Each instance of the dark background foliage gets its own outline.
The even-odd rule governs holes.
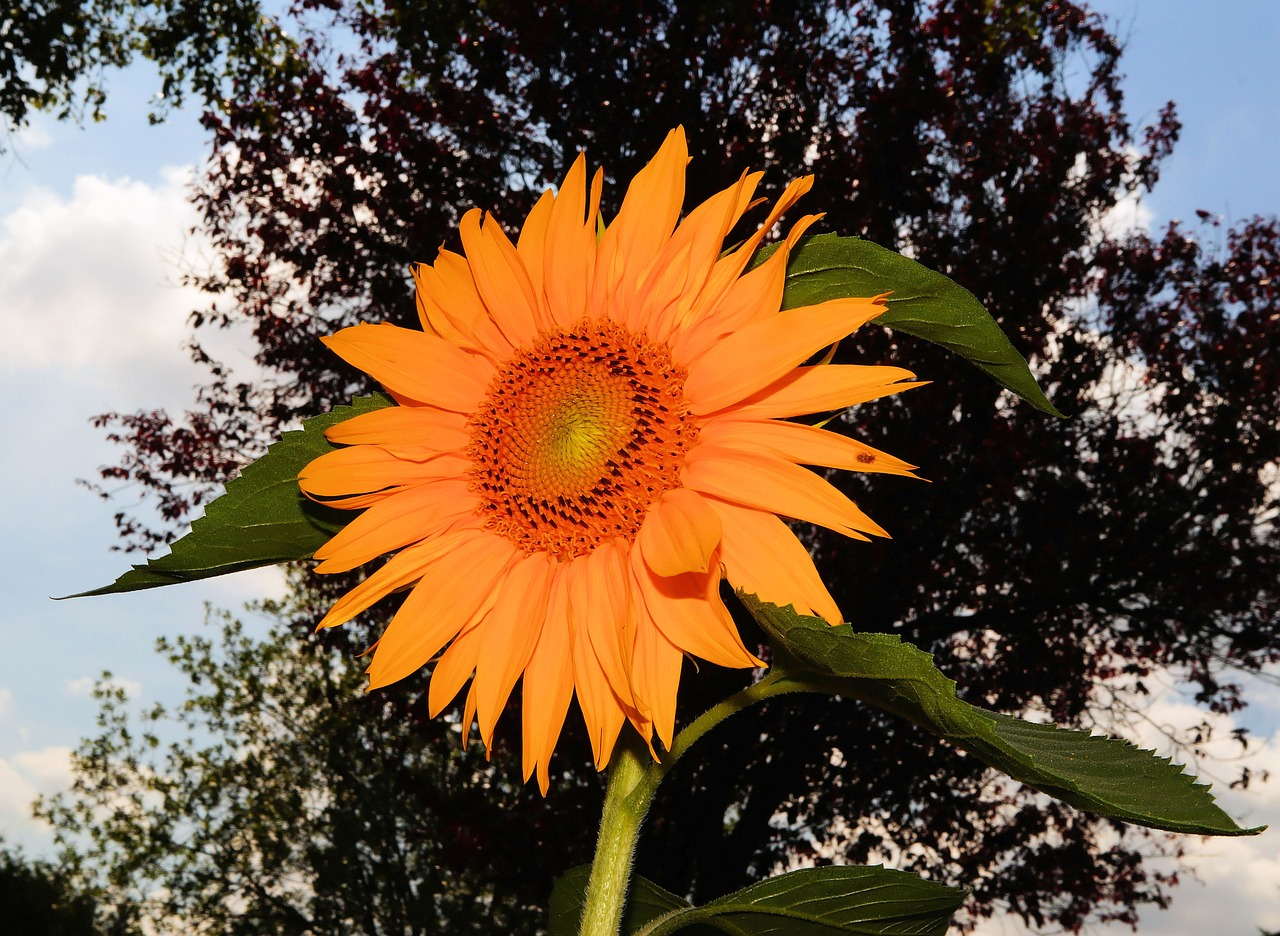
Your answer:
[[[802,172],[818,176],[804,210],[827,212],[822,227],[905,251],[975,292],[1027,356],[1067,421],[1043,417],[938,350],[870,328],[840,347],[843,360],[902,363],[934,382],[902,398],[856,408],[839,425],[919,466],[932,483],[835,477],[895,538],[869,545],[813,534],[818,565],[856,628],[897,633],[930,651],[974,703],[1119,732],[1143,708],[1149,674],[1166,667],[1192,681],[1205,708],[1227,712],[1245,704],[1234,676],[1275,661],[1280,554],[1265,469],[1280,457],[1280,358],[1277,347],[1280,242],[1275,218],[1256,218],[1224,231],[1214,221],[1109,239],[1099,222],[1118,199],[1151,189],[1180,129],[1172,104],[1147,128],[1133,128],[1123,110],[1118,41],[1085,5],[1064,0],[558,3],[307,0],[282,13],[283,31],[249,4],[224,5],[197,29],[183,3],[129,5],[150,39],[129,47],[160,62],[168,86],[204,95],[212,161],[194,193],[220,267],[196,278],[213,299],[193,316],[193,352],[211,373],[190,413],[105,414],[101,421],[123,449],[103,478],[137,482],[154,495],[162,523],[120,514],[126,544],[152,550],[283,426],[371,388],[322,349],[318,337],[357,320],[412,321],[410,262],[431,260],[465,209],[480,205],[513,227],[581,148],[608,172],[605,213],[672,125],[686,126],[692,151],[689,204],[732,182],[745,167],[768,168],[768,195]],[[1142,904],[1165,904],[1173,878],[1143,863],[1145,854],[1178,851],[1174,840],[1129,829],[1115,845],[1110,824],[994,782],[980,764],[852,702],[790,699],[720,728],[660,796],[642,841],[638,870],[669,889],[705,900],[793,858],[847,862],[888,860],[975,891],[967,911],[976,918],[1006,907],[1033,923],[1075,930],[1091,920],[1132,920]],[[503,847],[504,832],[478,803],[464,818],[495,875],[519,865],[523,904],[536,906],[555,872],[584,857],[591,842],[546,842],[535,857]],[[557,759],[565,791],[502,816],[506,826],[588,814],[598,795],[583,740],[570,732]],[[239,385],[200,349],[200,335],[236,321],[250,324],[266,381]],[[414,714],[425,673],[385,702],[410,720],[425,751],[444,751],[454,735]],[[705,666],[683,684],[685,715],[721,695],[742,676]],[[340,583],[299,580],[291,618],[302,635]],[[329,639],[339,653],[360,649],[370,635],[355,628]]]

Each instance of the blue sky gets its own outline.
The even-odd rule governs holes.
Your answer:
[[[86,689],[94,676],[109,669],[143,702],[180,698],[182,682],[151,650],[156,636],[198,630],[206,603],[233,608],[280,586],[270,570],[175,588],[99,599],[53,602],[48,599],[112,580],[127,560],[116,552],[112,514],[130,500],[106,504],[75,483],[115,456],[87,419],[97,412],[160,406],[180,409],[201,377],[182,352],[187,312],[202,303],[198,295],[177,285],[180,265],[208,262],[207,246],[187,230],[197,222],[183,189],[207,148],[194,114],[180,111],[159,127],[148,125],[148,98],[159,86],[145,68],[111,78],[106,123],[80,127],[42,119],[8,142],[12,152],[0,157],[0,319],[7,339],[0,349],[0,389],[9,406],[10,445],[1,453],[0,527],[7,532],[0,583],[0,834],[37,852],[48,847],[48,834],[28,817],[26,804],[36,792],[56,790],[69,780],[67,753],[94,728],[95,709]],[[1135,124],[1150,121],[1167,99],[1177,100],[1184,127],[1182,139],[1143,211],[1155,227],[1203,208],[1230,220],[1280,211],[1280,142],[1280,2],[1237,0],[1209,5],[1190,0],[1107,0],[1094,6],[1115,17],[1126,44],[1127,108]],[[1148,914],[1141,929],[1153,933],[1254,932],[1257,925],[1280,928],[1280,829],[1250,842],[1193,843],[1194,850],[1213,856],[1177,893],[1174,914]],[[1228,794],[1228,807],[1251,823],[1280,821],[1280,780],[1250,795]],[[1267,737],[1280,719],[1280,691],[1260,685],[1258,703],[1245,719]],[[1172,688],[1154,712],[1157,721],[1189,725],[1201,716]],[[1280,773],[1279,732],[1255,764]],[[221,348],[232,361],[248,367],[247,346],[230,335]],[[1024,932],[999,920],[982,929],[987,934]]]

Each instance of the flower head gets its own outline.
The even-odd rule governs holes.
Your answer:
[[[524,770],[547,789],[549,760],[574,694],[585,718],[597,766],[605,766],[624,723],[671,746],[682,659],[687,653],[730,668],[763,665],[744,645],[718,593],[721,577],[759,597],[837,622],[842,618],[806,551],[778,515],[819,524],[859,539],[885,532],[828,482],[802,465],[909,474],[912,466],[849,438],[786,418],[842,408],[917,385],[901,367],[803,365],[806,360],[884,310],[879,299],[838,299],[780,313],[787,254],[817,216],[804,216],[768,260],[744,273],[767,230],[811,186],[808,177],[791,183],[754,235],[722,256],[724,239],[751,205],[761,173],[749,173],[681,218],[688,153],[679,128],[631,183],[617,217],[598,235],[601,172],[588,183],[584,156],[578,156],[558,192],[541,196],[513,245],[493,218],[471,210],[459,224],[464,254],[441,250],[436,263],[415,269],[421,332],[381,323],[350,327],[325,340],[330,349],[383,384],[399,405],[357,416],[327,430],[339,449],[314,460],[300,475],[301,488],[314,499],[362,512],[316,554],[319,572],[345,572],[390,552],[394,556],[336,603],[320,626],[343,624],[394,590],[413,587],[382,635],[368,671],[373,689],[403,679],[434,659],[428,698],[433,717],[469,683],[463,724],[478,716],[481,738],[491,746],[495,723],[517,681],[523,677]]]

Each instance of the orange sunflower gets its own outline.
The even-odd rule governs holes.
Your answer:
[[[812,185],[809,177],[791,183],[755,234],[722,256],[723,240],[750,206],[762,173],[749,173],[681,218],[688,153],[683,129],[676,129],[630,185],[615,220],[598,233],[602,171],[588,185],[585,158],[578,156],[557,194],[547,190],[530,212],[514,246],[493,218],[472,209],[459,224],[464,254],[441,250],[435,263],[415,268],[421,332],[385,324],[358,324],[324,340],[337,354],[381,383],[399,405],[354,417],[326,431],[340,448],[313,461],[300,473],[300,486],[312,499],[363,512],[316,553],[318,573],[346,572],[390,552],[394,556],[332,606],[320,626],[341,625],[397,589],[412,588],[382,635],[368,671],[373,689],[400,680],[435,659],[428,690],[432,717],[448,705],[470,679],[463,725],[476,718],[487,748],[507,698],[523,674],[523,767],[547,791],[549,760],[575,693],[587,725],[597,767],[605,766],[624,723],[670,748],[684,654],[732,668],[763,665],[744,645],[719,594],[721,577],[761,598],[838,622],[842,618],[805,549],[778,515],[819,524],[858,539],[886,533],[808,465],[911,475],[911,465],[850,438],[785,418],[842,408],[916,386],[909,371],[889,366],[801,365],[885,309],[879,298],[847,298],[779,312],[788,252],[818,215],[802,217],[776,252],[752,271],[743,273],[768,229]]]

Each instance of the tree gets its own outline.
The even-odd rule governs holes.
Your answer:
[[[83,742],[76,755],[73,790],[41,802],[40,811],[55,827],[67,867],[86,886],[97,886],[108,906],[129,907],[157,931],[246,934],[534,933],[557,867],[537,859],[543,853],[589,861],[592,837],[603,788],[592,775],[562,785],[549,801],[519,783],[517,760],[504,750],[488,765],[482,745],[461,745],[457,719],[441,733],[422,732],[426,702],[424,684],[393,699],[359,694],[361,664],[347,649],[320,640],[304,645],[288,624],[289,608],[272,606],[273,629],[259,639],[225,614],[213,616],[220,634],[161,640],[158,650],[191,681],[182,706],[133,714],[122,691],[106,677],[96,686],[99,736]]]
[[[806,208],[827,211],[826,226],[907,251],[973,290],[1032,360],[1070,420],[1050,420],[1001,399],[993,385],[917,343],[869,333],[840,348],[845,359],[906,362],[936,383],[903,401],[862,407],[844,419],[859,436],[922,465],[935,484],[908,490],[891,479],[852,492],[896,537],[868,547],[814,535],[819,563],[857,629],[892,631],[932,651],[973,700],[1013,713],[1040,709],[1057,721],[1119,730],[1142,707],[1150,672],[1169,667],[1193,680],[1206,707],[1229,711],[1245,703],[1230,675],[1277,659],[1276,494],[1266,469],[1280,457],[1280,375],[1276,355],[1277,223],[1259,218],[1225,234],[1215,252],[1178,224],[1161,234],[1107,238],[1100,222],[1120,197],[1150,190],[1179,130],[1172,106],[1140,134],[1126,120],[1118,81],[1121,50],[1100,19],[1073,2],[880,2],[568,4],[330,3],[299,28],[290,71],[273,82],[244,79],[207,115],[214,160],[196,195],[220,265],[197,279],[216,299],[192,319],[197,329],[249,322],[269,381],[239,386],[212,360],[210,382],[181,421],[161,412],[102,417],[126,453],[105,477],[138,481],[155,493],[163,516],[176,522],[292,418],[326,409],[369,387],[323,352],[318,337],[360,319],[408,322],[413,314],[408,263],[431,259],[462,211],[477,204],[514,223],[580,148],[624,179],[673,124],[687,126],[699,171],[690,199],[706,198],[745,166],[768,166],[773,188],[807,170],[819,178]],[[779,823],[808,829],[814,859],[858,862],[887,855],[920,872],[976,887],[972,914],[1007,906],[1031,922],[1077,929],[1091,919],[1133,920],[1139,903],[1166,903],[1169,878],[1143,865],[1143,854],[1177,846],[1136,832],[1104,849],[1109,824],[1063,809],[1043,809],[1021,791],[992,787],[982,768],[850,703],[786,701],[759,723],[721,728],[708,766],[663,794],[641,848],[640,870],[671,889],[706,898],[795,854]],[[685,683],[690,713],[737,676],[707,671]],[[155,547],[171,533],[122,516],[123,531],[136,546]]]
[[[257,0],[230,0],[213,5],[185,0],[27,0],[8,4],[0,17],[0,120],[12,130],[26,126],[33,111],[53,112],[59,119],[106,119],[107,74],[142,57],[157,66],[162,81],[154,99],[153,121],[160,119],[193,92],[201,101],[218,101],[231,81],[254,84],[280,78],[290,71],[292,44],[263,13]]]
[[[43,861],[26,859],[20,852],[8,848],[0,840],[0,926],[4,932],[21,933],[25,936],[133,936],[137,931],[130,922],[128,908],[122,913],[113,913],[108,919],[100,920],[95,899],[91,893],[77,889],[65,871]]]

